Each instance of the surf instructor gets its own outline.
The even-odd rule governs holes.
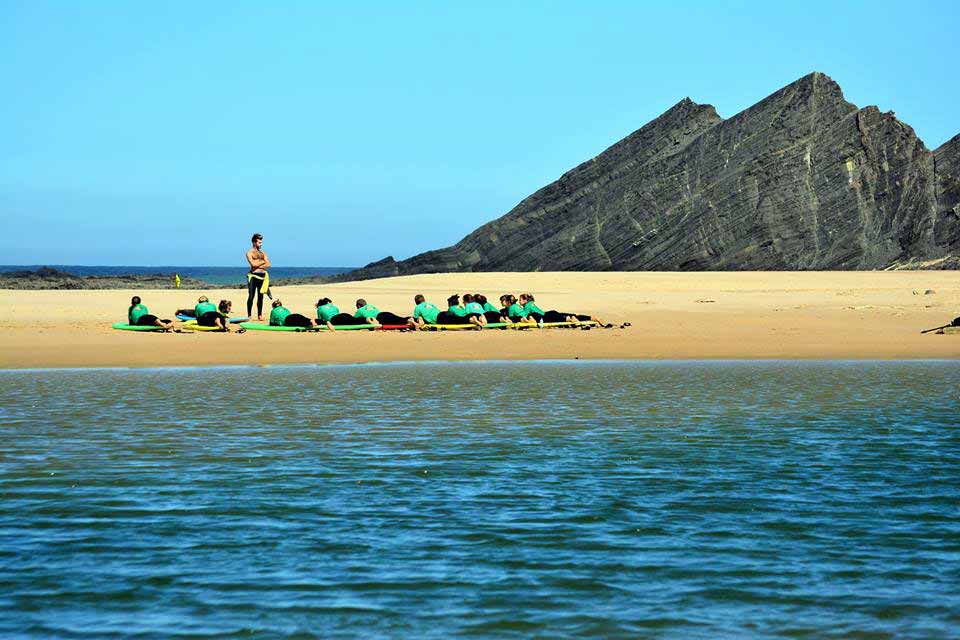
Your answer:
[[[251,239],[252,247],[247,251],[246,256],[250,269],[248,273],[248,283],[247,316],[251,317],[254,298],[256,295],[257,303],[257,320],[263,322],[263,297],[265,293],[272,299],[269,290],[269,276],[267,270],[271,265],[266,253],[262,250],[263,236],[256,232]]]

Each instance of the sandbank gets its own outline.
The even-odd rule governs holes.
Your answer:
[[[633,326],[623,329],[401,333],[397,332],[354,332],[299,334],[249,331],[241,335],[206,333],[150,334],[111,330],[110,323],[123,320],[131,295],[140,295],[152,313],[172,319],[176,308],[192,306],[199,294],[234,300],[234,309],[245,313],[246,291],[235,289],[206,291],[164,290],[0,291],[0,368],[247,365],[434,360],[543,359],[960,359],[960,335],[919,334],[924,329],[944,324],[960,314],[960,277],[953,271],[906,271],[902,272],[706,272],[480,273],[419,275],[348,283],[278,287],[274,292],[291,310],[313,316],[315,300],[327,295],[344,311],[353,311],[353,300],[362,296],[382,310],[411,314],[413,294],[422,293],[440,306],[451,292],[481,292],[494,300],[503,292],[533,291],[541,308],[594,314],[618,325],[628,320]]]

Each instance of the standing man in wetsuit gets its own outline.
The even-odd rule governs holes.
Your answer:
[[[256,233],[251,237],[252,247],[246,254],[246,258],[249,264],[250,270],[248,274],[248,288],[247,311],[248,318],[252,316],[252,307],[255,295],[257,299],[257,320],[263,322],[263,296],[265,292],[269,297],[269,277],[267,271],[271,264],[266,254],[262,251],[263,235]]]

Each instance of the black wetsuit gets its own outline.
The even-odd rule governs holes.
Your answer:
[[[211,327],[218,326],[217,320],[221,317],[220,313],[213,311],[209,311],[197,318],[197,324],[200,326],[206,326]]]
[[[309,328],[313,327],[311,320],[302,314],[292,313],[284,318],[284,326],[289,327],[298,327]]]
[[[330,318],[329,323],[335,326],[347,326],[361,324],[365,324],[364,320],[356,318],[353,315],[345,313],[339,313]]]
[[[252,273],[248,280],[248,288],[247,311],[248,316],[252,315],[252,309],[254,298],[256,295],[257,307],[257,315],[261,318],[263,311],[263,301],[264,295],[261,289],[264,281],[263,274]]]
[[[546,311],[543,315],[543,321],[547,323],[566,322],[568,317],[574,317],[581,321],[588,321],[592,318],[588,315],[560,312],[553,310],[550,311]]]
[[[448,311],[443,311],[438,314],[435,324],[461,325],[462,324],[472,324],[469,319],[469,317],[461,317],[451,313]]]
[[[383,325],[408,325],[407,319],[390,312],[381,312],[376,315],[377,322]]]

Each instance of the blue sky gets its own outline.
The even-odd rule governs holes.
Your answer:
[[[4,263],[240,265],[252,231],[260,231],[277,266],[360,265],[390,254],[400,258],[451,244],[476,227],[505,213],[521,199],[652,119],[686,96],[715,107],[726,118],[813,70],[833,76],[852,103],[895,111],[933,149],[960,132],[960,88],[955,71],[960,55],[960,3],[950,2],[549,2],[180,2],[0,2],[0,149],[0,227],[8,239]]]

